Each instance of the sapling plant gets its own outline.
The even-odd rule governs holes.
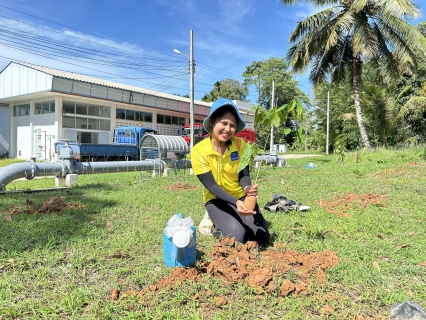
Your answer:
[[[267,110],[259,105],[255,106],[252,110],[254,113],[254,121],[255,127],[271,128],[272,126],[285,135],[289,134],[292,129],[284,125],[289,118],[297,123],[303,120],[303,108],[300,100],[294,98],[291,102],[280,107]],[[250,172],[253,168],[254,159],[259,152],[260,148],[256,142],[253,143],[247,142],[244,147],[240,162],[237,168],[238,173],[248,165],[250,166]],[[246,196],[244,203],[248,210],[253,211],[257,201],[256,196]],[[304,136],[301,127],[296,126],[296,135],[298,141],[304,141]],[[257,169],[254,184],[257,184],[260,169],[262,166],[264,161],[257,167]],[[267,140],[262,150],[266,152],[266,147],[269,141]]]

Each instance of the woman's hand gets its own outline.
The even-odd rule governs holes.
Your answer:
[[[258,194],[258,184],[253,185],[247,186],[244,189],[245,192],[247,196],[257,196]]]
[[[252,215],[256,214],[256,211],[248,211],[248,210],[245,206],[243,201],[239,200],[236,203],[237,212],[241,215]]]

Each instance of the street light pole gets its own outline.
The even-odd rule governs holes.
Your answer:
[[[329,100],[329,90],[327,93],[327,121],[326,138],[326,155],[330,154],[329,153],[329,109],[330,105]]]
[[[192,150],[194,143],[194,63],[193,42],[193,30],[190,30],[190,55],[189,57],[178,50],[176,49],[173,50],[175,53],[180,54],[188,58],[189,60],[190,83],[190,150]]]
[[[194,61],[193,56],[194,58],[193,49],[193,30],[190,30],[190,150],[191,152],[194,144]]]
[[[271,125],[270,132],[270,153],[271,153],[273,149],[274,139],[274,135],[273,137],[274,131],[274,127],[275,126]],[[272,81],[272,85],[271,102],[271,109],[274,108],[274,102],[275,96],[274,98],[275,92],[275,90],[274,81]]]
[[[330,154],[329,153],[329,91],[328,93],[327,106],[327,110],[325,110],[316,106],[313,106],[313,107],[322,111],[326,113],[327,118],[326,131],[326,155]]]

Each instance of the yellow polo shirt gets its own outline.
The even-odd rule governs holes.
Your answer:
[[[220,187],[234,197],[238,199],[245,195],[244,191],[240,185],[239,180],[239,175],[236,171],[242,155],[244,146],[246,142],[241,138],[235,136],[231,138],[232,144],[228,146],[228,150],[221,157],[218,152],[214,150],[211,144],[210,138],[205,139],[196,144],[191,152],[191,163],[194,174],[199,175],[211,171],[215,181]],[[203,197],[204,203],[208,201],[217,198],[206,188],[203,189]]]

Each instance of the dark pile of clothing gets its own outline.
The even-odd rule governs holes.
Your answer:
[[[310,209],[310,207],[306,206],[301,206],[303,205],[299,202],[294,200],[292,200],[283,195],[279,194],[273,194],[272,197],[271,201],[266,203],[264,207],[264,209],[269,211],[272,212],[278,212],[276,211],[287,212],[293,210],[305,211]]]

